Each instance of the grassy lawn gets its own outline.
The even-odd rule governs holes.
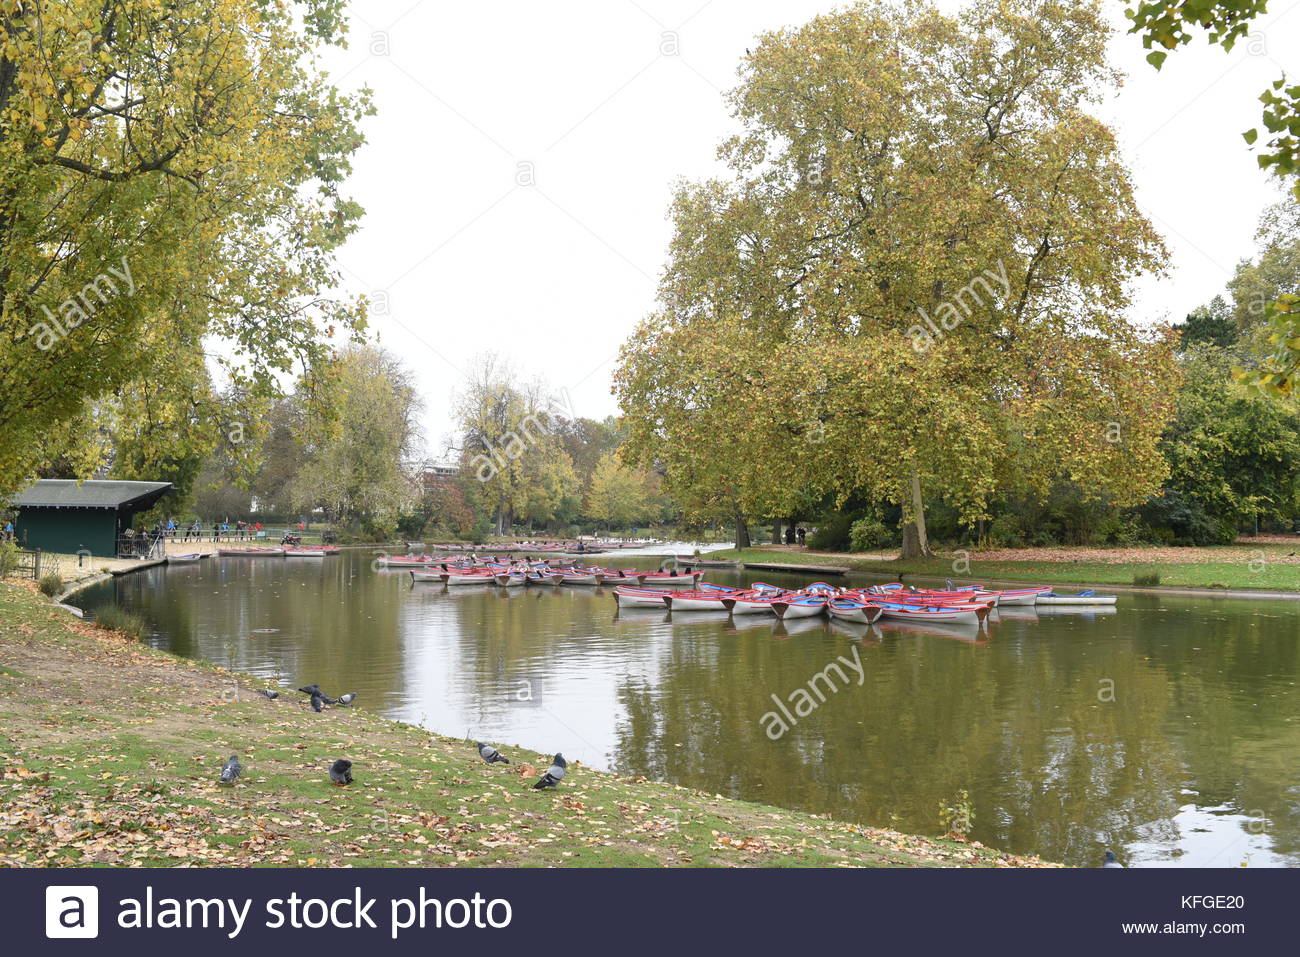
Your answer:
[[[1040,863],[961,842],[904,835],[720,797],[671,785],[601,773],[573,763],[558,790],[535,792],[531,787],[551,757],[497,743],[516,764],[485,766],[471,744],[375,716],[360,708],[329,708],[317,715],[295,691],[270,701],[258,692],[259,682],[214,667],[173,657],[86,624],[46,604],[29,586],[0,585],[0,866],[167,866],[181,864],[224,866],[1022,866]],[[338,756],[354,761],[355,784],[345,788],[330,785],[325,769]],[[218,769],[230,753],[239,753],[245,773],[231,789],[217,784]]]
[[[1300,550],[1300,545],[1263,543],[1192,549],[1151,549],[1149,558],[1143,560],[1142,549],[1124,549],[1124,561],[1096,560],[1096,551],[1060,550],[1057,558],[1051,550],[1035,549],[1032,560],[1007,560],[1006,549],[986,558],[979,552],[951,552],[929,560],[904,561],[875,556],[760,548],[711,552],[707,558],[748,562],[783,562],[793,564],[831,564],[886,576],[921,575],[967,581],[992,580],[1038,583],[1134,584],[1135,576],[1159,574],[1161,586],[1300,591],[1300,568],[1294,553]],[[1177,560],[1180,552],[1187,554],[1184,561]]]

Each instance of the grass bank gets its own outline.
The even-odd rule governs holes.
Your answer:
[[[1107,550],[1095,549],[1026,549],[1022,559],[1011,550],[991,552],[946,552],[932,559],[903,561],[892,557],[791,550],[783,547],[736,549],[708,553],[709,559],[800,564],[830,564],[886,576],[908,575],[1046,583],[1133,585],[1139,576],[1159,575],[1160,586],[1256,590],[1300,591],[1300,543],[1263,542],[1256,544],[1181,549],[1167,548]]]
[[[566,780],[555,791],[535,792],[530,787],[550,757],[498,743],[515,764],[486,767],[469,743],[375,716],[360,708],[333,708],[316,715],[296,691],[268,701],[256,680],[159,652],[53,609],[29,586],[0,585],[0,866],[166,866],[180,864],[223,866],[1026,866],[1040,863],[953,841],[911,836],[723,798],[681,787],[601,773],[571,762]],[[218,768],[231,752],[240,754],[245,772],[233,789],[217,785]],[[331,787],[325,769],[338,756],[354,761],[354,785]]]

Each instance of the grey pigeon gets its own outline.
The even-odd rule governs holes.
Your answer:
[[[533,785],[533,789],[541,790],[549,787],[554,788],[564,776],[567,764],[561,753],[556,753],[552,765],[539,781]]]
[[[346,693],[337,699],[338,703],[346,706],[350,705],[358,695],[355,693]]]
[[[261,693],[269,699],[274,700],[278,698],[280,693],[278,690],[266,689],[261,689]]]
[[[342,759],[338,759],[331,766],[329,770],[329,777],[333,783],[340,786],[350,784],[353,780],[351,772],[352,762]]]
[[[242,772],[242,766],[239,761],[237,755],[231,755],[229,759],[223,766],[220,775],[220,782],[223,784],[233,785]]]
[[[480,757],[488,764],[499,763],[511,764],[511,762],[503,756],[500,753],[496,748],[481,742],[475,742]]]
[[[1105,853],[1102,868],[1116,868],[1123,869],[1124,865],[1119,862],[1113,851],[1107,850]]]
[[[316,695],[321,693],[321,690],[318,684],[311,684],[297,689],[301,692],[308,695]]]
[[[311,699],[311,705],[314,711],[318,713],[322,711],[323,696],[317,692],[312,694]]]

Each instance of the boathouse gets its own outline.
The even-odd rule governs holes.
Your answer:
[[[15,538],[22,547],[58,553],[73,554],[83,550],[97,556],[112,557],[116,555],[118,539],[132,523],[136,515],[151,508],[173,487],[172,483],[135,481],[42,479],[11,498],[9,503],[16,511]]]

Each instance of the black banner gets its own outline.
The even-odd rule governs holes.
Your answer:
[[[531,946],[555,953],[716,946],[761,948],[759,954],[803,946],[847,945],[855,948],[943,946],[1014,952],[1076,950],[1111,953],[1208,953],[1293,947],[1298,879],[1292,871],[1140,869],[1031,871],[883,870],[190,870],[82,870],[0,871],[0,901],[6,953],[24,953],[23,944],[62,954],[88,951],[87,940],[109,945],[111,953],[229,954],[251,944],[257,954],[274,945],[357,948],[385,954],[427,953],[442,944],[471,945],[476,952],[518,954]]]

